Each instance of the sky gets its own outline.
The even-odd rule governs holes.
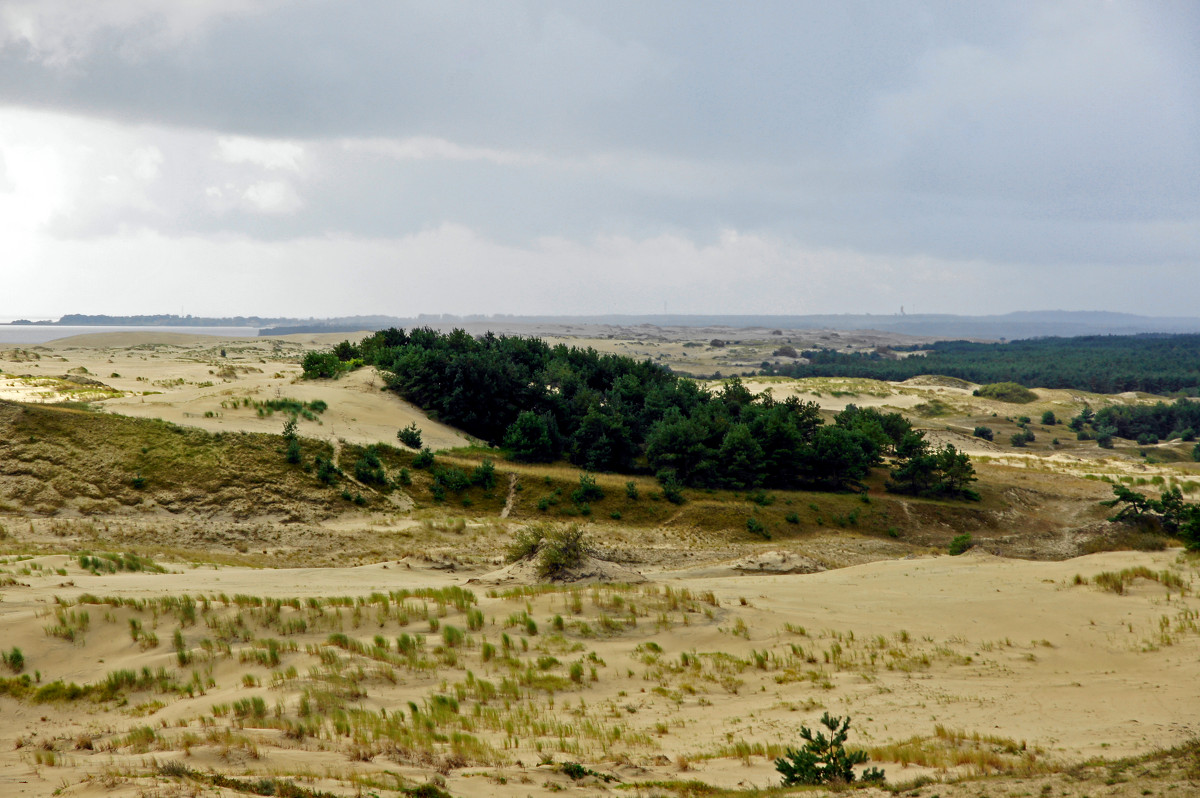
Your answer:
[[[0,318],[53,318],[65,313],[309,316],[451,314],[770,313],[1001,313],[1031,309],[1116,310],[1159,316],[1200,316],[1200,4],[1187,0],[710,2],[641,0],[465,2],[453,0],[0,0]]]

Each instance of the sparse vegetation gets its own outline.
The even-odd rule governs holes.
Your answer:
[[[886,387],[847,379],[771,387],[807,395],[876,397],[883,409],[822,410],[810,447],[855,443],[879,462],[854,479],[804,479],[787,486],[684,483],[673,473],[661,482],[641,454],[621,477],[565,462],[496,465],[497,451],[478,443],[436,453],[399,446],[395,421],[375,424],[380,442],[317,439],[345,432],[342,415],[319,431],[299,413],[263,425],[242,394],[262,390],[237,371],[239,382],[215,386],[229,404],[203,421],[221,434],[69,406],[0,406],[0,595],[8,625],[0,691],[19,723],[0,764],[61,787],[160,794],[221,792],[294,796],[595,792],[620,779],[622,792],[691,795],[762,791],[705,784],[705,772],[762,781],[806,724],[830,740],[838,735],[814,716],[828,707],[854,714],[869,759],[848,771],[891,762],[931,769],[892,790],[923,795],[1063,794],[1187,790],[1196,746],[1125,759],[1076,761],[1072,707],[1087,705],[1087,733],[1124,753],[1145,751],[1125,712],[1088,702],[1087,676],[1104,670],[1107,696],[1138,688],[1163,665],[1184,685],[1194,665],[1196,560],[1175,551],[1199,494],[1184,427],[1139,458],[1128,437],[1104,460],[1062,434],[1064,457],[991,448],[972,463],[953,447],[981,420],[1003,433],[1029,429],[1049,404],[1074,423],[1082,398],[1047,393],[1022,416],[967,396],[959,383]],[[1031,690],[1053,707],[1053,737],[1039,726],[1027,742],[992,732],[995,710]],[[992,552],[1038,557],[1133,549],[1140,554],[1070,564],[928,560],[972,536]],[[506,541],[532,518],[552,520],[523,547],[531,565],[494,576],[518,580],[472,591],[456,586],[500,565]],[[999,639],[987,619],[1011,606],[1006,584],[1018,585],[1034,619],[1050,618],[1020,640]],[[575,574],[566,564],[595,547],[597,555],[652,576],[645,585],[571,582],[609,567],[591,559]],[[715,568],[770,574],[834,568],[881,559],[898,561],[826,578],[713,578]],[[951,418],[927,423],[929,442],[889,408],[929,404],[944,389]],[[1145,702],[1144,728],[1167,729],[1190,704],[1178,689],[1172,702]],[[731,437],[725,461],[756,475],[753,430]],[[295,375],[296,350],[284,347],[271,389],[278,398]],[[779,342],[737,342],[711,357],[764,357]],[[238,417],[262,428],[293,420],[290,436],[238,433]],[[1142,497],[1098,508],[1102,480]],[[110,366],[139,379],[152,348]],[[981,487],[979,503],[948,502],[942,490]],[[595,387],[554,386],[586,405]],[[1087,396],[1094,407],[1154,399]],[[247,355],[231,343],[227,363],[238,370]],[[329,565],[330,570],[288,573],[274,567]],[[1101,433],[1093,413],[1076,434]],[[752,425],[732,408],[720,423]],[[219,360],[211,347],[196,357],[208,367]],[[302,456],[292,465],[284,455],[293,439]],[[255,594],[234,594],[232,585],[260,584]],[[913,633],[894,628],[899,617],[912,617]],[[1007,727],[1033,729],[1019,712]],[[949,716],[979,733],[939,724]],[[138,575],[169,569],[165,580]]]

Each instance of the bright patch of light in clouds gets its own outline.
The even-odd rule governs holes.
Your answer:
[[[217,142],[217,156],[220,160],[233,164],[253,164],[269,170],[299,171],[304,153],[304,147],[296,142],[255,139],[243,137],[220,137]]]
[[[539,155],[479,147],[465,146],[439,138],[424,136],[397,140],[376,138],[344,141],[341,146],[349,152],[371,153],[399,160],[410,160],[485,161],[502,165],[532,165],[546,163],[548,159]]]

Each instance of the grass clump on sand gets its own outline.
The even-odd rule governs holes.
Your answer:
[[[591,551],[585,533],[576,525],[567,526],[533,525],[518,531],[507,553],[507,558],[510,563],[527,560],[535,561],[538,578],[550,580],[562,577],[567,571],[579,567]]]

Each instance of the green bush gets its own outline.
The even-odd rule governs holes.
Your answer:
[[[471,486],[471,478],[465,471],[458,467],[450,466],[433,470],[434,484],[452,492],[459,493]]]
[[[369,445],[364,451],[363,455],[356,460],[354,467],[354,474],[356,479],[365,484],[386,485],[387,479],[377,449],[374,445]]]
[[[330,378],[335,379],[348,369],[347,365],[342,363],[334,352],[321,352],[311,351],[306,354],[302,361],[303,376],[307,379]]]
[[[315,459],[317,477],[320,482],[326,485],[331,485],[335,483],[341,471],[334,464],[331,459],[318,455]]]
[[[585,472],[580,474],[579,479],[579,487],[571,493],[571,497],[574,503],[581,505],[593,501],[597,501],[604,498],[604,492],[597,484],[594,476]]]
[[[535,560],[538,578],[550,580],[560,578],[568,571],[581,565],[591,550],[585,534],[577,525],[568,526],[534,525],[518,531],[507,551],[507,561]]]
[[[494,462],[489,458],[484,458],[480,464],[473,471],[470,480],[471,484],[489,490],[495,486],[495,469]]]
[[[682,491],[682,485],[673,474],[660,474],[659,479],[661,486],[663,496],[670,502],[677,505],[683,504],[685,500]]]
[[[1058,423],[1055,413],[1052,410],[1047,410],[1042,414],[1041,421],[1041,425],[1052,426]]]
[[[949,555],[956,556],[962,554],[974,546],[973,538],[970,533],[963,533],[954,537],[951,541],[949,547]]]
[[[769,540],[771,537],[769,530],[755,517],[749,517],[746,522],[747,532]]]
[[[407,447],[418,450],[422,448],[422,438],[421,431],[414,421],[407,427],[400,429],[397,433],[398,440]]]
[[[805,741],[804,747],[799,751],[789,748],[784,756],[775,761],[776,770],[783,776],[783,786],[831,784],[849,784],[855,780],[854,766],[866,763],[869,759],[868,754],[863,750],[847,751],[844,744],[848,736],[850,717],[840,718],[825,712],[820,723],[830,732],[828,737],[820,730],[814,734],[807,726],[801,726],[800,734]],[[861,775],[864,782],[884,782],[884,772],[872,766]]]
[[[23,653],[19,648],[14,646],[9,652],[0,653],[0,658],[7,667],[15,674],[19,674],[24,670],[25,664]]]
[[[974,437],[989,441],[994,441],[994,433],[992,429],[986,426],[976,426],[973,433]]]
[[[974,391],[973,395],[980,397],[1008,403],[1024,404],[1036,401],[1038,397],[1034,392],[1015,382],[1001,382],[984,385]]]
[[[412,463],[413,467],[420,469],[427,469],[433,466],[435,461],[434,455],[430,449],[426,446],[417,454]]]

